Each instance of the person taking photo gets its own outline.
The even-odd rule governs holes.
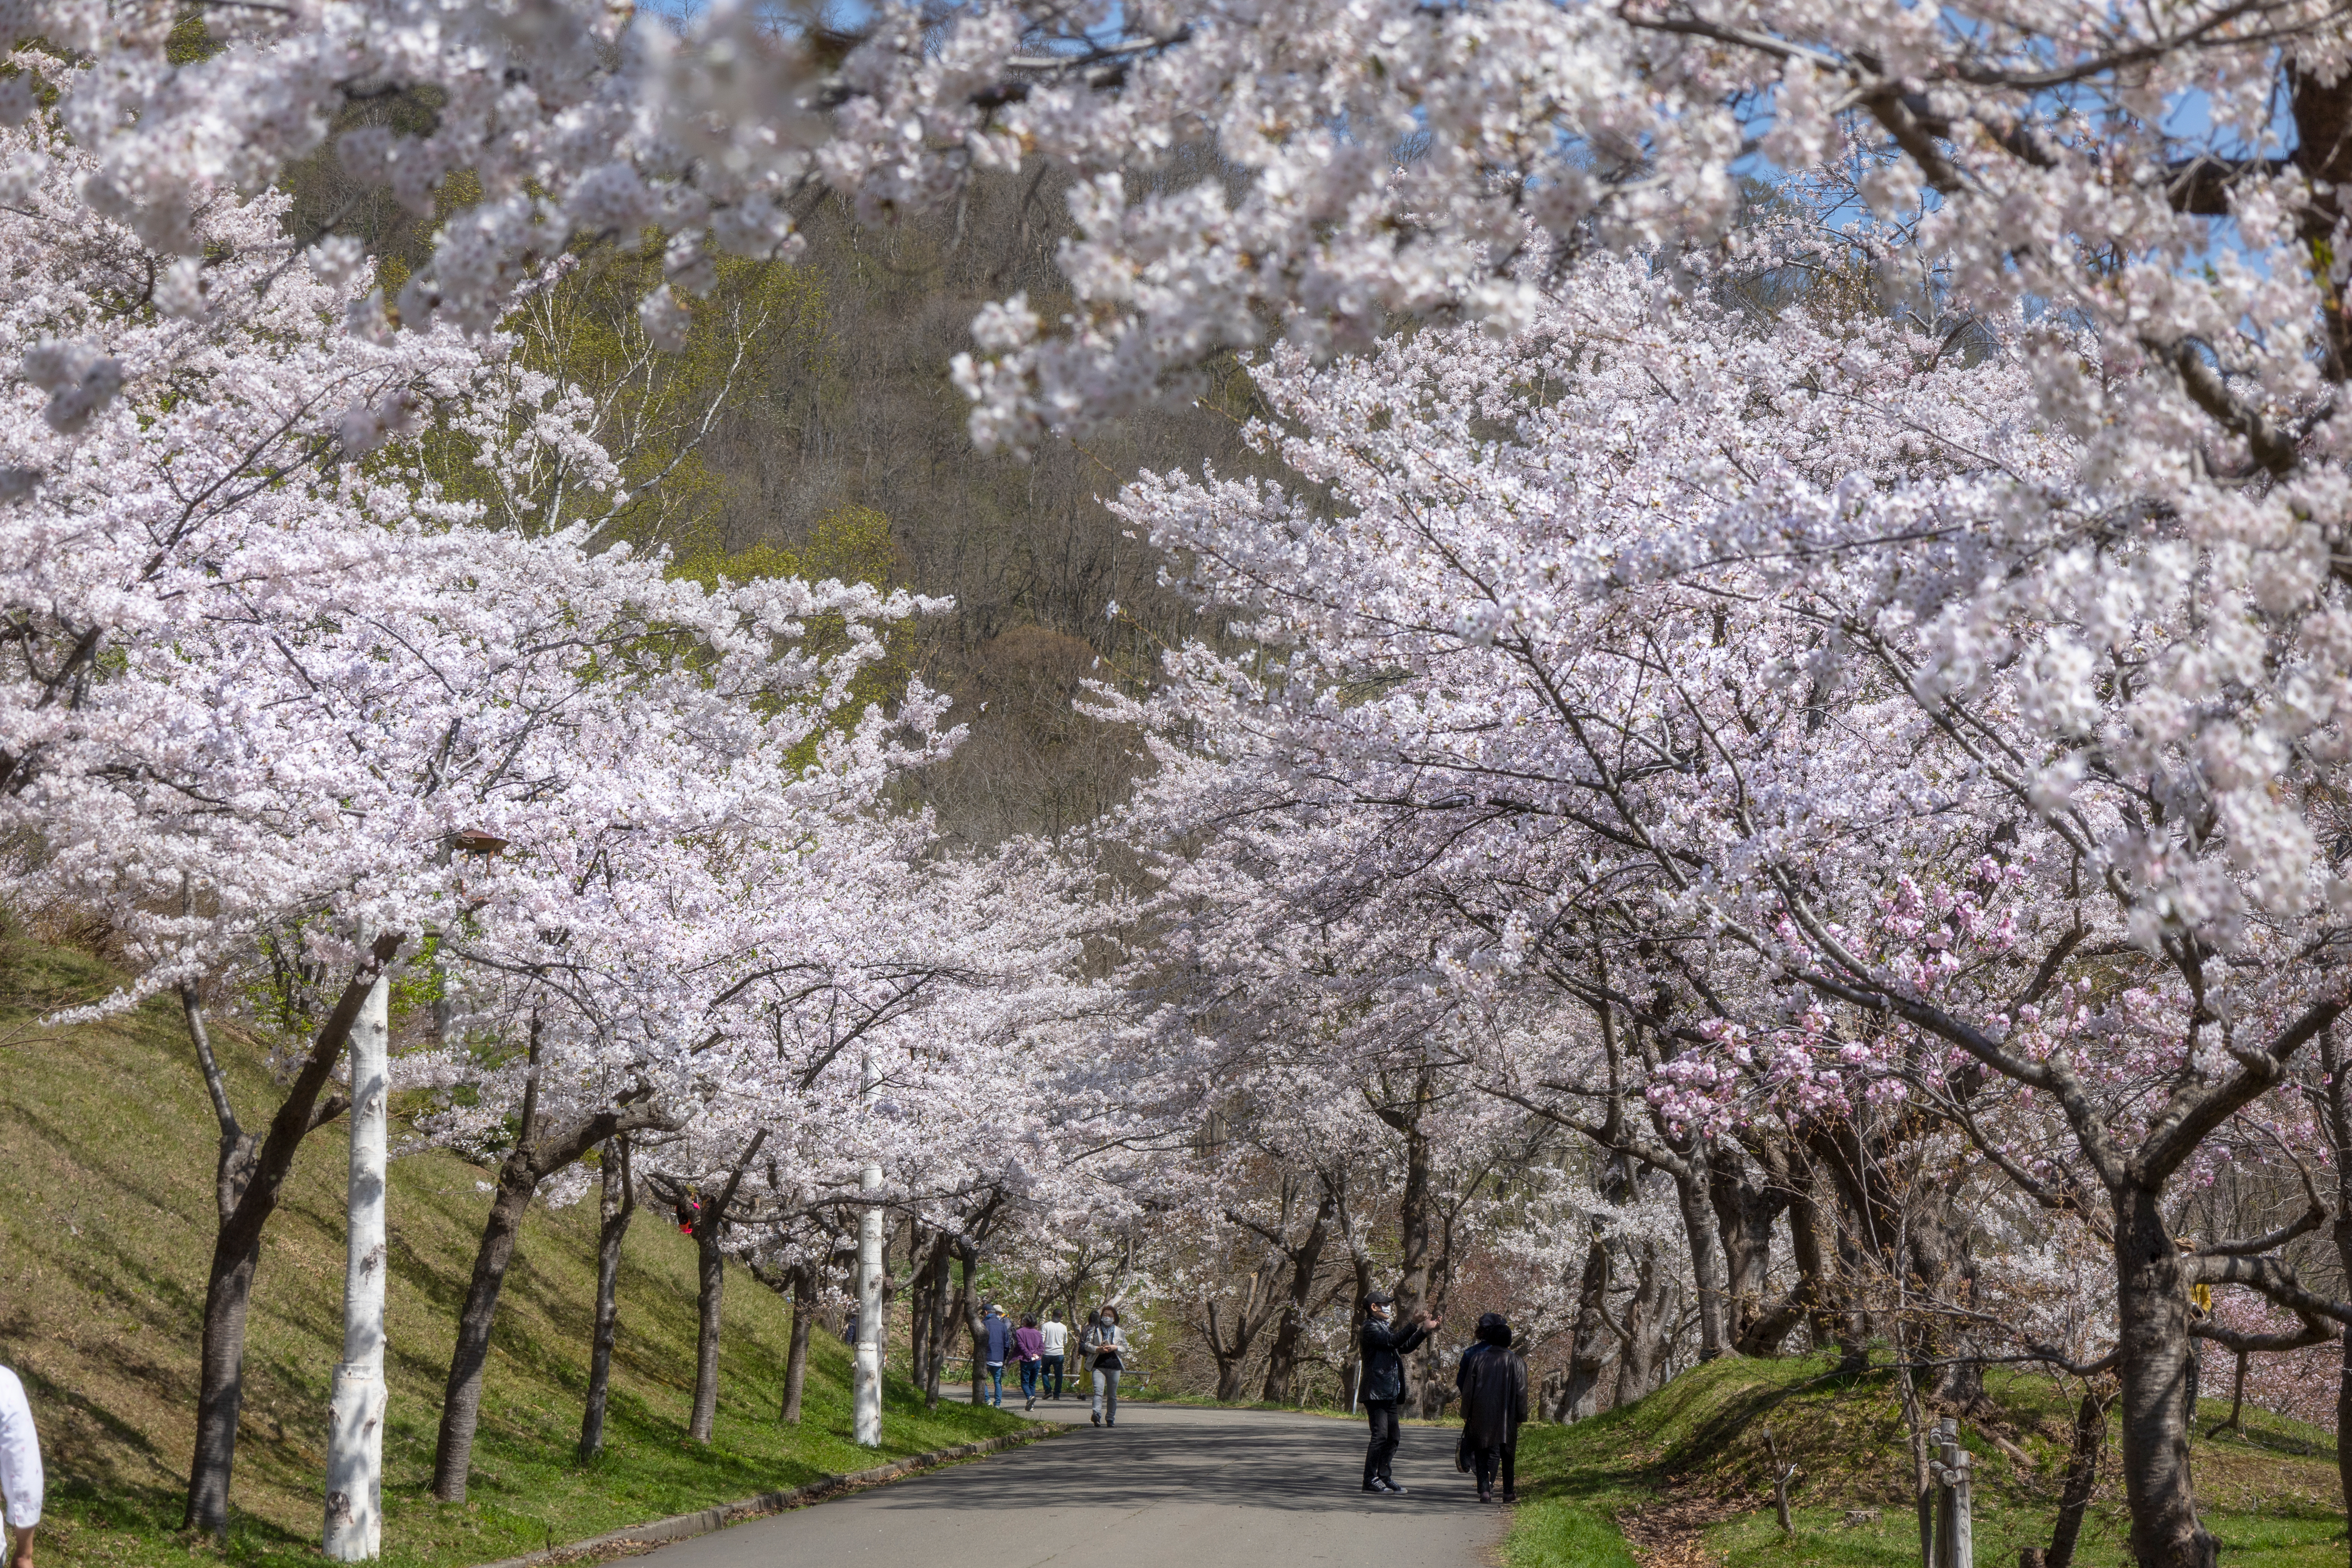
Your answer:
[[[1369,1417],[1370,1433],[1361,1489],[1367,1492],[1402,1495],[1406,1489],[1392,1480],[1391,1465],[1401,1441],[1399,1408],[1404,1395],[1404,1356],[1419,1346],[1443,1321],[1439,1317],[1425,1313],[1401,1331],[1390,1322],[1394,1300],[1388,1293],[1376,1291],[1366,1297],[1365,1317],[1360,1332],[1360,1395]]]

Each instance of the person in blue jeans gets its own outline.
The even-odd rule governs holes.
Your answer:
[[[1019,1361],[1020,1384],[1024,1398],[1024,1409],[1033,1411],[1039,1391],[1039,1376],[1043,1363],[1043,1337],[1039,1330],[1036,1317],[1033,1314],[1024,1316],[1023,1326],[1014,1331],[1014,1349]]]
[[[982,1348],[987,1371],[991,1379],[992,1405],[1002,1407],[1004,1363],[1014,1345],[1013,1330],[997,1304],[992,1303],[986,1307],[982,1323]]]

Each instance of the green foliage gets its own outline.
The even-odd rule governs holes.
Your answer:
[[[848,506],[819,519],[803,547],[792,550],[765,541],[729,554],[711,548],[676,562],[671,574],[713,589],[723,580],[740,584],[768,578],[798,577],[813,582],[830,580],[886,589],[891,585],[898,565],[888,519],[870,508]],[[904,694],[911,675],[917,632],[903,622],[885,633],[885,655],[862,669],[852,680],[852,699],[840,714],[837,727],[853,727],[870,706],[892,707]],[[847,626],[840,616],[817,616],[810,622],[805,644],[812,652],[828,656],[847,645]],[[814,754],[814,737],[793,762],[803,765]]]
[[[680,294],[692,321],[684,346],[675,353],[661,352],[648,341],[636,311],[640,300],[661,282],[663,249],[657,235],[634,247],[596,249],[508,323],[520,335],[523,363],[585,390],[597,407],[597,434],[619,467],[625,500],[606,530],[644,548],[666,547],[682,560],[726,554],[730,542],[719,524],[729,496],[727,481],[702,448],[709,434],[761,376],[814,374],[824,352],[827,324],[824,292],[812,273],[780,263],[726,257],[718,263],[716,286],[700,298]],[[566,515],[544,520],[553,525],[602,503],[574,493]]]

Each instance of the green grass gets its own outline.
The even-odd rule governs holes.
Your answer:
[[[1576,1568],[1636,1568],[1637,1561],[1624,1537],[1612,1522],[1563,1498],[1525,1499],[1514,1510],[1512,1528],[1502,1552],[1508,1568],[1552,1568],[1559,1564],[1574,1564]]]
[[[1917,1560],[1916,1523],[1910,1500],[1908,1444],[1887,1374],[1839,1378],[1823,1359],[1727,1360],[1692,1370],[1648,1398],[1571,1427],[1538,1424],[1523,1430],[1519,1463],[1522,1497],[1506,1552],[1512,1568],[1614,1568],[1629,1536],[1666,1561],[1715,1560],[1728,1568],[1900,1568]],[[2324,1431],[2249,1408],[2244,1437],[2194,1438],[2191,1454],[2204,1520],[2241,1568],[2342,1568],[2347,1533],[2332,1439]],[[2055,1515],[2072,1412],[2063,1392],[2047,1379],[1996,1372],[1987,1382],[2001,1419],[1961,1422],[1976,1473],[1975,1560],[1990,1568],[2015,1563],[2020,1547],[2047,1544]],[[2125,1560],[2126,1522],[2111,1441],[2076,1560],[2088,1568],[2112,1568]],[[1793,1534],[1783,1538],[1773,1513],[1762,1427],[1769,1423],[1800,1476],[1791,1491]],[[2022,1466],[1988,1437],[1988,1425],[2034,1462]],[[2200,1404],[2200,1433],[2226,1413],[2225,1403]],[[1876,1520],[1848,1525],[1849,1516],[1874,1509]]]
[[[454,1322],[488,1199],[477,1187],[490,1173],[443,1152],[397,1159],[392,1166],[385,1561],[451,1568],[559,1543],[1025,1426],[1015,1416],[950,1404],[930,1414],[902,1381],[887,1387],[881,1456],[849,1442],[848,1350],[817,1335],[801,1427],[776,1421],[790,1319],[788,1304],[730,1266],[717,1430],[707,1447],[684,1441],[695,1345],[694,1250],[657,1210],[641,1210],[625,1248],[606,1456],[590,1470],[573,1465],[593,1297],[594,1204],[530,1215],[506,1286],[488,1372],[470,1503],[448,1508],[425,1495]],[[174,1006],[159,1004],[104,1024],[48,1032],[29,1028],[31,1011],[103,993],[110,977],[92,961],[17,937],[0,944],[0,1359],[24,1375],[42,1428],[50,1486],[40,1554],[45,1568],[160,1564],[216,1551],[177,1532],[193,1431],[197,1333],[214,1224],[209,1189],[215,1128]],[[340,1349],[345,1135],[338,1123],[307,1140],[266,1238],[254,1296],[227,1556],[239,1563],[317,1563],[328,1383]],[[260,1047],[230,1036],[222,1041],[240,1116],[257,1127],[276,1106]]]

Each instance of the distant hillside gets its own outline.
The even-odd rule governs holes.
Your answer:
[[[214,1226],[210,1189],[216,1130],[175,1006],[162,1004],[102,1025],[45,1032],[33,1026],[39,1010],[103,994],[110,978],[94,960],[19,937],[0,946],[0,1359],[23,1374],[44,1431],[51,1494],[39,1554],[45,1568],[186,1561],[187,1542],[176,1537],[193,1433],[197,1331]],[[505,1289],[484,1401],[471,1503],[451,1510],[425,1496],[454,1321],[488,1200],[477,1187],[488,1173],[445,1153],[395,1161],[392,1179],[386,1561],[454,1568],[877,1462],[848,1441],[847,1351],[834,1338],[817,1335],[801,1429],[777,1423],[790,1308],[740,1269],[730,1274],[717,1441],[701,1450],[684,1442],[696,1342],[693,1248],[657,1211],[641,1209],[625,1249],[607,1458],[593,1473],[573,1466],[593,1298],[594,1205],[531,1215]],[[310,1137],[267,1237],[254,1300],[228,1557],[317,1561],[328,1382],[340,1349],[345,1136],[340,1122]],[[1020,1425],[995,1413],[950,1405],[927,1415],[912,1390],[893,1383],[885,1416],[886,1457],[923,1451]],[[233,1037],[222,1041],[241,1115],[258,1123],[276,1104],[259,1051]]]

